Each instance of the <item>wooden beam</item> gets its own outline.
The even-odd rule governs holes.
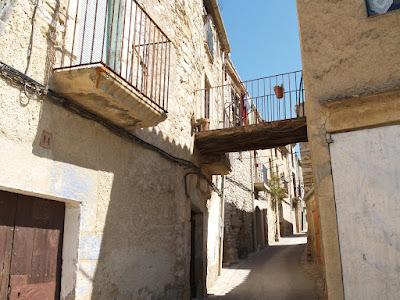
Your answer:
[[[206,131],[197,133],[195,137],[195,145],[198,151],[203,154],[216,154],[232,152],[236,152],[254,150],[268,149],[295,143],[308,141],[307,132],[306,118],[298,118],[289,120],[277,121],[266,123],[215,130]]]

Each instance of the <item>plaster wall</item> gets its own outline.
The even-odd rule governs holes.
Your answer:
[[[396,88],[400,83],[400,76],[397,71],[400,66],[400,58],[398,54],[398,46],[400,39],[395,29],[400,21],[400,11],[394,11],[390,13],[368,18],[365,0],[337,1],[298,0],[302,50],[303,54],[303,63],[306,68],[305,77],[305,84],[310,83],[307,87],[307,93],[318,99],[325,99],[342,98],[354,95],[368,94],[372,92]]]
[[[183,180],[186,170],[139,145],[120,138],[97,123],[79,116],[49,101],[46,96],[33,94],[1,77],[0,125],[1,165],[0,183],[1,189],[30,194],[49,199],[67,202],[65,241],[63,253],[62,299],[189,299],[190,247],[190,214],[192,206],[208,215],[207,202],[211,194],[207,183],[196,176],[188,176],[187,184],[189,197],[185,195]],[[173,41],[171,63],[170,100],[168,119],[156,128],[134,130],[136,135],[176,156],[195,161],[190,119],[195,109],[195,90],[202,87],[205,67],[209,77],[217,81],[222,75],[221,63],[211,63],[204,49],[202,10],[202,1],[163,1],[140,1],[151,16]],[[33,2],[18,1],[2,20],[6,24],[1,32],[0,60],[25,73],[43,84],[50,82],[52,68],[59,65],[67,2],[54,0],[38,0],[36,9]],[[52,135],[48,150],[39,145],[44,130]],[[211,206],[218,202],[214,194]]]
[[[220,273],[221,263],[221,248],[223,224],[222,207],[222,203],[221,198],[215,193],[213,193],[211,198],[208,202],[208,221],[207,244],[207,289],[213,285]]]
[[[389,126],[372,129],[338,134],[333,135],[333,142],[330,146],[337,212],[339,233],[340,251],[342,260],[344,289],[346,299],[397,299],[400,288],[399,274],[400,270],[400,222],[398,217],[400,213],[399,180],[400,173],[399,144],[392,142],[400,140],[400,126]]]
[[[395,32],[400,20],[399,10],[380,16],[368,17],[365,0],[337,1],[298,0],[297,4],[300,30],[303,70],[306,95],[306,113],[314,180],[316,206],[319,210],[327,287],[327,296],[332,299],[344,299],[342,264],[338,236],[338,223],[331,164],[335,163],[331,158],[329,150],[330,134],[399,123],[399,87],[400,79],[398,71],[400,60],[397,51],[400,36]]]

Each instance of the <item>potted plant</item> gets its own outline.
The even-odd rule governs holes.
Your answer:
[[[287,194],[285,190],[281,185],[281,181],[280,177],[276,174],[272,172],[270,180],[268,181],[268,185],[269,191],[271,198],[271,207],[274,211],[275,215],[275,241],[279,241],[279,234],[278,227],[280,222],[278,214],[279,214],[279,206],[282,202],[287,196]]]
[[[275,85],[274,88],[274,92],[276,96],[278,99],[282,99],[284,96],[284,88],[283,84],[281,85]]]
[[[210,120],[207,118],[203,118],[201,119],[200,120],[200,129],[201,133],[203,131],[208,131],[210,127]]]

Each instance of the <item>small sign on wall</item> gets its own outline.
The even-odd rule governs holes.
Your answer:
[[[400,9],[400,0],[366,0],[368,12],[368,15],[371,16],[379,14],[383,14],[393,10]]]

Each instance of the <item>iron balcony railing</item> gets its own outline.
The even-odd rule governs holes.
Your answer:
[[[211,120],[209,129],[218,129],[257,124],[263,122],[269,122],[301,118],[305,116],[304,109],[304,86],[302,76],[302,71],[294,71],[296,72],[285,73],[241,82],[240,84],[230,84],[204,89],[197,92],[198,110],[198,118],[207,118],[204,112],[208,112]],[[216,118],[218,122],[212,122]]]
[[[137,2],[136,0],[70,0],[68,4],[68,17],[66,25],[61,68],[82,66],[101,63],[112,71],[147,98],[166,112],[168,105],[168,98],[170,66],[171,42],[167,36]]]

